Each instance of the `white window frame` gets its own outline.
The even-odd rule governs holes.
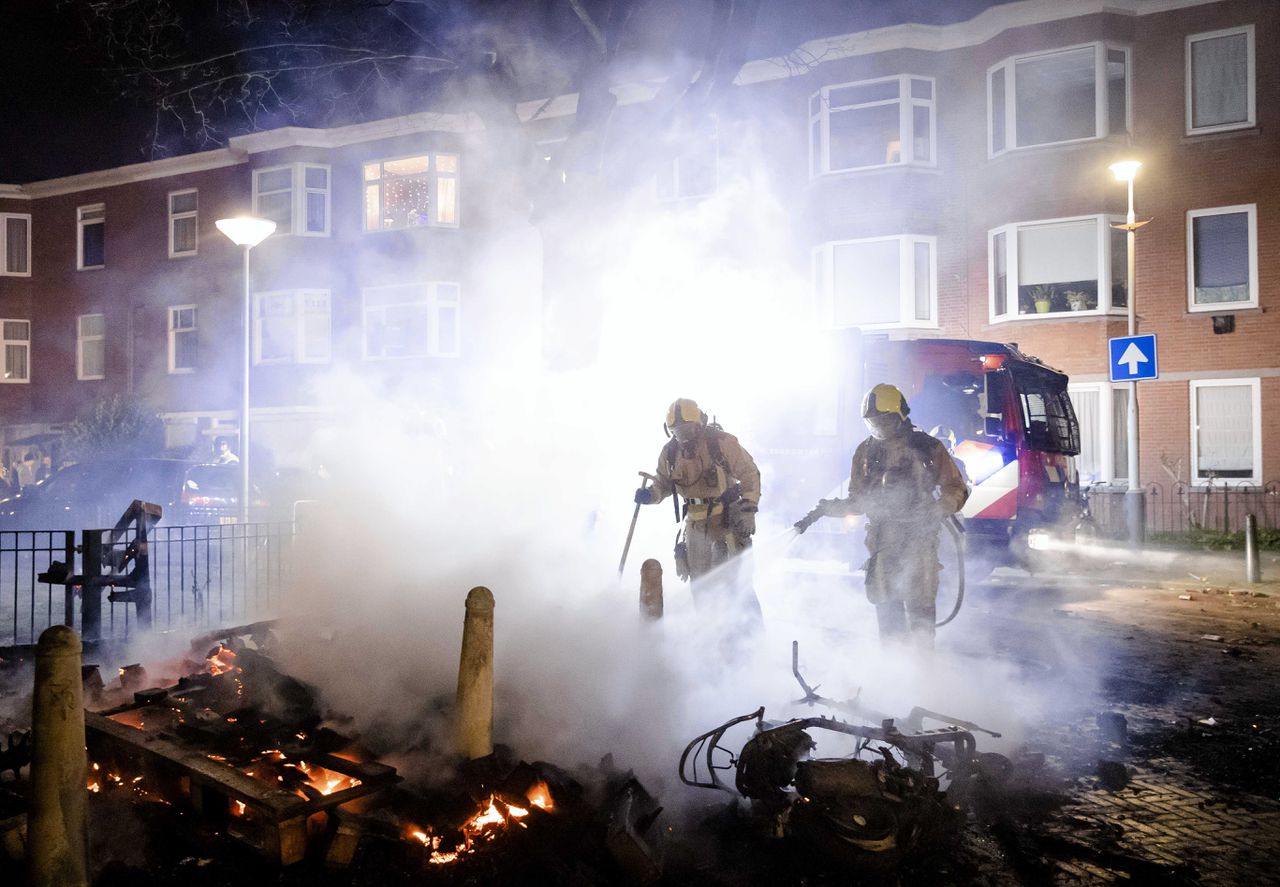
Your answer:
[[[861,330],[938,329],[937,237],[925,235],[904,234],[897,235],[829,241],[819,244],[813,251],[814,274],[820,279],[816,283],[819,321],[827,328],[835,328],[835,304],[834,253],[837,246],[894,241],[899,247],[899,320],[895,322],[855,325]],[[917,319],[915,315],[915,281],[914,248],[919,242],[929,246],[929,283],[930,315],[928,319]]]
[[[30,277],[32,262],[31,246],[32,242],[32,218],[31,214],[13,213],[0,213],[0,276]],[[8,239],[8,227],[10,219],[23,219],[26,223],[26,269],[22,271],[14,271],[8,267],[7,243]]]
[[[192,332],[196,334],[198,344],[199,316],[198,304],[190,303],[185,304],[171,305],[167,307],[168,374],[193,374],[198,367],[176,367],[176,334],[180,332]],[[176,328],[175,319],[178,312],[187,309],[194,311],[194,324],[190,327]]]
[[[1257,208],[1255,203],[1231,206],[1189,210],[1186,215],[1187,297],[1188,311],[1192,313],[1223,313],[1259,307],[1259,289],[1257,243]],[[1194,219],[1205,216],[1234,214],[1245,213],[1247,218],[1249,269],[1248,274],[1249,299],[1245,301],[1200,304],[1195,304],[1195,276]]]
[[[456,281],[424,281],[366,287],[361,289],[361,337],[362,359],[369,361],[389,361],[431,358],[457,358],[461,356],[462,327],[461,300],[461,285]],[[369,350],[369,314],[389,306],[382,305],[372,306],[367,305],[368,293],[390,289],[407,289],[413,287],[424,289],[422,298],[407,302],[396,303],[401,305],[422,304],[426,313],[426,337],[422,352],[396,356],[370,355]],[[439,336],[439,316],[441,307],[453,308],[455,315],[455,340],[457,347],[451,352],[441,351]],[[452,287],[457,296],[441,299],[439,292],[441,286]]]
[[[105,204],[99,203],[97,204],[85,205],[77,207],[76,215],[77,221],[77,270],[93,270],[105,268]],[[91,225],[103,225],[103,260],[101,264],[93,265],[85,265],[84,242],[85,229]],[[87,213],[101,211],[101,218],[87,219],[83,218]]]
[[[937,166],[937,85],[935,77],[905,73],[897,75],[823,86],[820,90],[809,97],[809,154],[810,178],[851,172],[913,166],[931,168]],[[832,169],[830,157],[830,91],[839,89],[863,86],[898,81],[898,98],[881,100],[837,107],[835,112],[895,104],[899,106],[900,159],[896,162]],[[915,160],[914,109],[918,106],[928,108],[930,123],[930,155],[928,160]],[[927,81],[930,85],[930,99],[916,99],[911,96],[911,80]],[[813,168],[815,155],[812,142],[815,122],[819,124],[819,169]],[[816,99],[817,113],[813,112]]]
[[[1127,428],[1122,424],[1118,425],[1114,422],[1115,396],[1117,390],[1127,390],[1127,383],[1089,382],[1070,382],[1068,386],[1068,392],[1078,391],[1096,393],[1099,413],[1097,418],[1098,438],[1098,465],[1100,478],[1093,483],[1112,484],[1117,483],[1117,467],[1115,460],[1116,435],[1127,436]],[[1127,466],[1123,465],[1118,467],[1127,471]]]
[[[360,222],[362,234],[370,234],[412,230],[424,228],[459,228],[461,224],[462,197],[461,192],[461,171],[462,161],[460,151],[430,150],[366,160],[359,164]],[[421,157],[430,157],[427,175],[430,179],[429,197],[432,208],[427,225],[371,229],[367,227],[366,188],[372,183],[365,178],[364,167],[377,162],[380,167],[378,180],[380,207],[383,201],[382,182],[382,166],[390,162]],[[440,178],[451,178],[454,182],[455,205],[453,222],[437,222],[439,182]],[[452,172],[439,172],[437,168],[440,155],[454,157],[456,169]]]
[[[1185,40],[1184,54],[1185,58],[1184,88],[1185,96],[1185,134],[1189,136],[1257,127],[1256,102],[1256,62],[1254,24],[1188,35]],[[1246,35],[1247,55],[1247,121],[1200,127],[1193,127],[1193,97],[1194,87],[1192,65],[1192,45],[1195,41],[1238,35]]]
[[[199,235],[198,226],[198,189],[191,188],[168,192],[167,198],[168,224],[168,258],[183,258],[197,255]],[[196,227],[195,245],[189,250],[175,250],[175,233],[176,221],[188,219],[194,220]],[[174,212],[173,207],[173,201],[176,196],[182,196],[189,194],[196,195],[197,209],[188,211]]]
[[[1202,479],[1198,477],[1198,438],[1197,393],[1200,388],[1248,386],[1251,390],[1251,425],[1253,461],[1251,478],[1222,478],[1221,482],[1231,486],[1262,484],[1262,448],[1263,444],[1261,410],[1261,381],[1259,377],[1241,377],[1243,378],[1190,380],[1189,389],[1190,421],[1190,483],[1195,486],[1221,485],[1218,480]]]
[[[259,182],[263,175],[284,170],[290,170],[290,224],[286,227],[278,224],[272,236],[287,235],[318,237],[330,237],[332,228],[331,215],[332,169],[328,164],[303,162],[257,168],[252,171],[252,205],[256,216],[265,217],[259,207],[260,196],[265,192],[260,191]],[[306,231],[308,193],[324,193],[325,214],[323,231]],[[313,168],[326,170],[326,185],[324,189],[306,188],[305,170]],[[281,189],[264,193],[273,194],[283,193]]]
[[[1110,284],[1112,279],[1110,234],[1111,224],[1123,221],[1123,217],[1100,214],[1012,222],[987,231],[987,255],[989,310],[989,323],[998,323],[1032,320],[1043,321],[1067,318],[1125,314],[1128,308],[1112,306],[1111,301]],[[1098,271],[1098,307],[1077,311],[1018,314],[1018,276],[1017,237],[1019,229],[1061,223],[1077,222],[1094,219],[1097,225]],[[995,237],[1002,232],[1006,235],[1006,285],[1010,287],[1006,295],[1006,308],[1014,309],[1002,315],[996,314],[996,274]]]
[[[255,365],[326,364],[332,360],[332,300],[331,291],[327,289],[306,288],[294,290],[277,290],[254,293],[253,302],[253,361]],[[292,320],[294,333],[293,354],[292,358],[262,358],[262,326],[261,305],[264,298],[290,296],[293,309]],[[328,309],[327,315],[329,322],[324,335],[328,341],[328,356],[322,358],[306,357],[305,316],[305,301],[308,296],[324,296]]]
[[[106,336],[105,331],[106,321],[105,314],[99,313],[78,315],[76,319],[76,371],[78,380],[100,380],[105,378],[105,344]],[[84,357],[86,345],[92,342],[103,342],[103,372],[96,375],[88,375],[84,369]],[[83,331],[83,320],[90,317],[101,317],[104,333],[94,336],[86,336]]]
[[[0,318],[0,383],[11,384],[30,384],[32,373],[31,320],[16,318]],[[25,348],[27,373],[25,377],[19,378],[9,378],[7,374],[7,354],[9,346],[19,346]],[[19,323],[26,324],[27,330],[27,336],[26,340],[4,338],[4,323]]]
[[[1132,51],[1130,47],[1118,44],[1097,41],[1010,56],[987,70],[986,86],[988,158],[992,158],[1012,152],[1062,145],[1083,143],[1117,135],[1128,135],[1133,130],[1133,82]],[[1095,93],[1095,130],[1093,136],[1022,146],[1016,145],[1016,67],[1018,62],[1041,57],[1081,50],[1088,48],[1094,49]],[[1109,125],[1108,83],[1106,69],[1108,51],[1123,51],[1125,59],[1125,133],[1110,133]],[[992,93],[993,75],[998,70],[1003,70],[1005,80],[1003,114],[1005,146],[997,151],[994,144],[994,121],[996,112]]]

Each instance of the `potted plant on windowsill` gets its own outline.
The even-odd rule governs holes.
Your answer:
[[[1071,290],[1064,293],[1071,311],[1082,311],[1090,309],[1089,299],[1088,294],[1080,291]]]
[[[1052,306],[1052,297],[1055,291],[1049,286],[1039,285],[1032,288],[1029,294],[1032,301],[1035,307],[1036,313],[1050,313]]]

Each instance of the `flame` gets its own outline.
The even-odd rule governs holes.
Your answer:
[[[247,810],[247,806],[244,802],[237,800],[233,801],[232,813],[236,816],[244,816]]]
[[[234,661],[237,653],[220,643],[216,650],[207,659],[209,666],[210,673],[215,676],[231,671],[235,666]]]
[[[295,763],[284,764],[300,771],[308,777],[307,784],[318,791],[323,795],[329,795],[335,792],[356,787],[362,784],[360,780],[352,776],[325,768],[321,766],[309,764],[303,760]]]
[[[101,791],[101,787],[99,783],[95,780],[90,780],[87,784],[87,790],[93,793],[98,793]]]
[[[554,810],[555,806],[551,796],[550,789],[546,782],[542,780],[538,780],[527,790],[526,795],[531,805],[548,812]]]
[[[528,827],[521,820],[529,815],[530,809],[505,802],[491,795],[485,805],[461,826],[462,841],[449,850],[441,850],[442,838],[413,826],[407,832],[408,838],[419,842],[431,850],[429,864],[448,864],[456,861],[465,855],[472,853],[480,841],[491,841],[513,823],[522,828]],[[539,779],[527,792],[531,805],[549,811],[554,807],[547,784]]]

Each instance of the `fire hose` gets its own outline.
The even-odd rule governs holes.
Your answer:
[[[955,547],[958,580],[957,585],[956,599],[952,610],[947,617],[935,623],[935,627],[941,627],[951,622],[958,614],[962,606],[965,589],[965,559],[966,549],[963,526],[958,518],[953,514],[944,519],[943,523],[952,539]]]

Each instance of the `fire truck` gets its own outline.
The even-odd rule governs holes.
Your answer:
[[[802,446],[785,449],[798,484],[781,483],[787,499],[802,496],[808,503],[786,503],[799,516],[819,498],[845,494],[850,456],[867,433],[861,418],[861,398],[869,386],[884,381],[898,386],[909,400],[911,422],[947,443],[971,488],[962,516],[971,561],[1027,564],[1028,553],[1042,535],[1071,535],[1083,515],[1075,459],[1080,447],[1079,425],[1067,393],[1068,376],[1019,350],[1016,344],[956,339],[876,340],[851,330],[840,332],[837,392],[826,400],[828,410],[833,406],[837,416]],[[826,520],[827,533],[841,531]]]

